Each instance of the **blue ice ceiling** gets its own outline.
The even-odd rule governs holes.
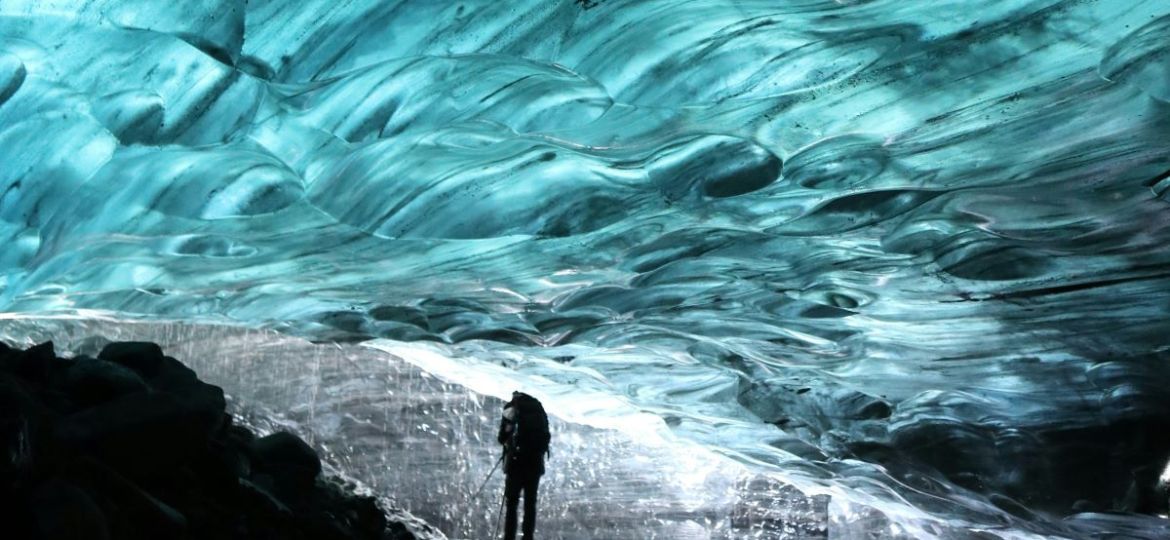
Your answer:
[[[1072,509],[1136,508],[1143,502],[1118,502],[1170,454],[1170,323],[1170,5],[1162,0],[931,1],[875,0],[249,1],[0,0],[0,309],[25,314],[102,311],[130,317],[268,326],[320,340],[385,339],[437,343],[451,352],[512,359],[514,367],[576,385],[579,375],[664,418],[674,431],[741,457],[822,479],[864,478],[926,512],[1049,531]]]

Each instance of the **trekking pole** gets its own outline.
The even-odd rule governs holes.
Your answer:
[[[475,493],[472,498],[473,500],[478,498],[482,493],[488,482],[503,461],[504,457],[503,454],[495,464],[487,477]]]
[[[500,525],[500,521],[503,510],[504,504],[507,495],[505,491],[505,493],[501,495],[500,504],[497,511],[497,517],[493,534],[492,539],[498,538]]]

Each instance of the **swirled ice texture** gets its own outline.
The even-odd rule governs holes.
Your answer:
[[[1157,509],[1149,489],[1170,448],[1170,5],[1163,0],[601,0],[429,1],[1,0],[0,25],[0,308],[32,315],[89,309],[136,317],[267,326],[322,341],[381,338],[387,351],[421,350],[467,363],[501,362],[566,392],[604,393],[662,418],[672,432],[805,487],[828,486],[875,507],[900,505],[921,517],[994,533],[1080,534],[1095,527],[1158,538],[1151,522],[1091,512]],[[940,528],[908,528],[921,538]]]

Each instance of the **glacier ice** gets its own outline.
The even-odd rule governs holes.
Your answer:
[[[904,2],[893,0],[585,0],[495,2],[0,0],[0,302],[10,337],[30,321],[59,315],[264,328],[323,342],[357,342],[469,389],[494,379],[538,387],[577,429],[619,429],[610,419],[619,409],[650,416],[680,449],[695,444],[754,474],[773,475],[811,495],[828,493],[858,527],[902,528],[911,538],[979,530],[1000,536],[1087,535],[1107,529],[1155,539],[1165,533],[1157,520],[1100,513],[1149,505],[1140,496],[1170,455],[1170,330],[1170,6],[1161,0],[1043,0]],[[291,408],[295,402],[256,394],[256,402]],[[480,396],[505,391],[489,383]]]

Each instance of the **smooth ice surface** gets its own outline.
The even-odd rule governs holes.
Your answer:
[[[790,484],[881,510],[866,526],[889,519],[929,536],[920,523],[945,522],[972,529],[1078,535],[1066,514],[1126,508],[1129,484],[1166,459],[1170,346],[1170,5],[1163,0],[868,0],[257,1],[0,0],[0,310],[32,316],[99,311],[123,317],[264,327],[323,341],[362,341],[469,388],[514,376],[540,387],[576,424],[600,427],[624,409],[652,416],[673,436],[726,456],[752,471],[782,474]],[[1154,539],[1162,535],[1150,520],[1125,515],[1088,520],[1096,526]]]

